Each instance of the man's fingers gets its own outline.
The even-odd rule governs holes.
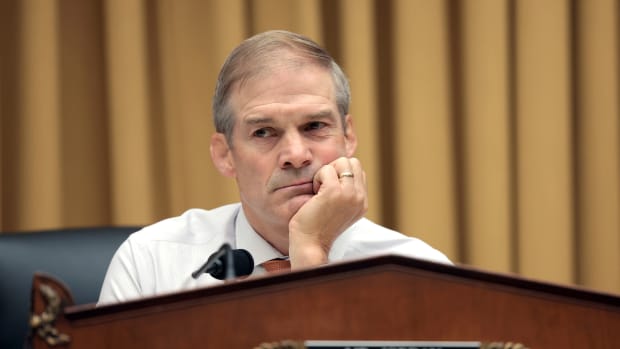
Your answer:
[[[338,177],[338,173],[334,167],[328,165],[324,165],[316,172],[313,178],[313,191],[315,194],[318,193],[323,183],[327,183],[335,181]]]
[[[332,162],[330,165],[336,170],[339,179],[348,178],[353,178],[354,174],[351,163],[350,164],[350,159],[345,157],[340,157]]]
[[[352,193],[356,192],[366,194],[366,177],[360,162],[357,158],[351,158],[341,157],[328,164],[321,167],[314,176],[313,183],[313,187],[314,193],[318,193],[322,186],[331,187],[339,186],[346,190],[347,192]]]

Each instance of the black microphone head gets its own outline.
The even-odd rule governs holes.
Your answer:
[[[246,250],[242,249],[233,250],[233,255],[235,267],[235,272],[236,276],[245,276],[249,275],[253,272],[254,266],[254,261],[252,255]]]
[[[242,249],[233,249],[231,252],[233,257],[235,274],[237,277],[242,276],[246,276],[251,274],[254,268],[254,262],[253,258],[250,253],[246,250]],[[226,277],[226,267],[224,262],[224,268],[218,268],[209,274],[213,277],[220,280],[224,280]]]

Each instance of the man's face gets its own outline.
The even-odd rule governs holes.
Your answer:
[[[349,116],[346,117],[346,133],[335,100],[334,86],[330,74],[323,68],[308,64],[300,67],[285,67],[262,74],[236,86],[230,97],[230,105],[236,118],[232,139],[232,147],[227,150],[227,158],[230,165],[229,170],[224,173],[236,179],[245,213],[253,227],[260,233],[266,229],[282,230],[287,229],[289,221],[302,205],[313,196],[313,176],[319,168],[342,156],[351,157],[355,151],[356,141]]]

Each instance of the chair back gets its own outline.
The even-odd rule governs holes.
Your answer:
[[[96,302],[109,263],[117,248],[131,233],[137,231],[140,227],[112,227],[106,228],[71,229],[21,233],[10,233],[0,234],[0,349],[22,348],[29,332],[28,325],[30,309],[30,297],[33,274],[38,271],[52,275],[65,283],[72,292],[76,305]]]

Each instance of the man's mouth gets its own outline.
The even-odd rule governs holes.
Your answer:
[[[285,191],[289,192],[294,195],[314,194],[313,189],[313,181],[303,181],[301,182],[297,182],[289,184],[276,188],[275,192],[276,191]]]

